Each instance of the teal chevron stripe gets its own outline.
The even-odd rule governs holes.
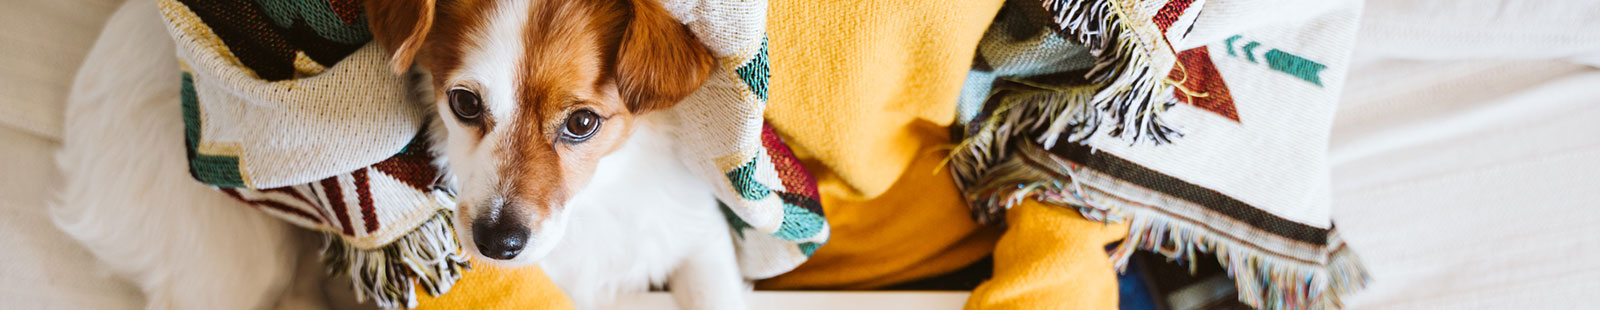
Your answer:
[[[1234,42],[1237,40],[1242,38],[1242,35],[1235,35],[1225,40],[1225,44],[1227,47],[1227,51],[1230,56],[1238,56],[1234,48]]]
[[[199,181],[206,184],[223,187],[240,187],[244,186],[239,170],[239,161],[237,157],[227,156],[212,156],[198,153],[197,148],[200,142],[201,121],[199,113],[197,94],[193,84],[193,78],[188,72],[182,74],[181,96],[182,116],[184,121],[186,150],[189,157],[190,174]]]
[[[1327,66],[1308,59],[1275,49],[1267,52],[1264,56],[1270,67],[1275,70],[1290,74],[1312,83],[1318,86],[1324,86],[1320,80],[1320,71],[1324,70]]]
[[[1328,67],[1324,64],[1277,49],[1271,49],[1263,55],[1264,60],[1271,69],[1289,74],[1318,86],[1323,86],[1320,77],[1320,72]],[[1261,42],[1251,41],[1240,48],[1246,59],[1253,63],[1259,63],[1254,50],[1261,47]],[[1234,43],[1242,38],[1242,35],[1235,35],[1227,39],[1224,43],[1230,56],[1239,57],[1234,48]]]
[[[719,201],[717,203],[720,210],[731,227],[737,238],[742,239],[744,238],[744,230],[752,228],[753,227],[744,221],[725,204]]]
[[[811,242],[805,242],[804,243],[796,244],[798,248],[804,256],[812,256],[817,249],[822,245],[817,243]]]
[[[735,70],[735,71],[747,85],[761,100],[766,101],[768,98],[768,83],[770,72],[769,73],[767,39],[763,38],[762,46],[757,55],[748,62]]]
[[[771,189],[755,180],[754,175],[757,164],[757,160],[761,157],[757,156],[748,162],[740,167],[728,172],[726,175],[735,190],[743,199],[752,201],[764,199],[771,194]]]
[[[342,43],[351,44],[359,44],[367,42],[372,38],[364,15],[355,23],[347,24],[341,19],[327,0],[256,0],[278,27],[289,28],[293,26],[296,19],[302,19],[321,37]]]
[[[1259,42],[1250,42],[1242,47],[1242,51],[1245,55],[1248,60],[1252,62],[1258,62],[1253,52],[1253,50],[1261,45]]]
[[[185,139],[189,152],[194,152],[200,135],[198,103],[197,93],[194,87],[192,75],[185,71],[181,76],[181,86],[180,95],[182,114],[185,126]]]
[[[823,230],[827,224],[826,219],[822,216],[811,212],[802,207],[796,206],[785,202],[784,207],[784,216],[783,223],[778,230],[773,235],[782,239],[793,241],[804,240],[812,237]]]

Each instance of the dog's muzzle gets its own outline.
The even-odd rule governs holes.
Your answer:
[[[481,218],[472,223],[473,240],[481,254],[489,258],[501,260],[509,260],[515,258],[525,248],[530,233],[528,228],[512,217],[501,217],[497,219]]]

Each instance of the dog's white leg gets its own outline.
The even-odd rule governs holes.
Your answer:
[[[717,229],[717,238],[707,238],[716,241],[707,242],[701,250],[692,252],[668,279],[669,289],[680,309],[709,309],[713,310],[730,309],[746,309],[745,294],[748,289],[740,273],[730,233],[727,229]]]
[[[66,181],[50,213],[57,226],[84,245],[114,273],[137,284],[147,297],[146,307],[153,309],[262,309],[273,305],[288,284],[296,255],[288,225],[196,182],[187,174],[179,96],[180,75],[173,46],[153,0],[128,1],[111,18],[79,71],[68,101],[62,148],[57,158]]]

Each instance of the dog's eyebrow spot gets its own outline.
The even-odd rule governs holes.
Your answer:
[[[591,105],[594,103],[579,97],[575,95],[567,95],[562,101],[561,107],[563,111],[570,112],[573,108],[585,105]]]

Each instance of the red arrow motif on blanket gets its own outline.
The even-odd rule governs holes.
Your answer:
[[[1240,120],[1228,87],[1213,63],[1206,47],[1202,47],[1186,50],[1177,54],[1177,66],[1169,74],[1168,79],[1180,82],[1179,87],[1174,87],[1174,94],[1177,99],[1194,106],[1217,114],[1237,122]]]

